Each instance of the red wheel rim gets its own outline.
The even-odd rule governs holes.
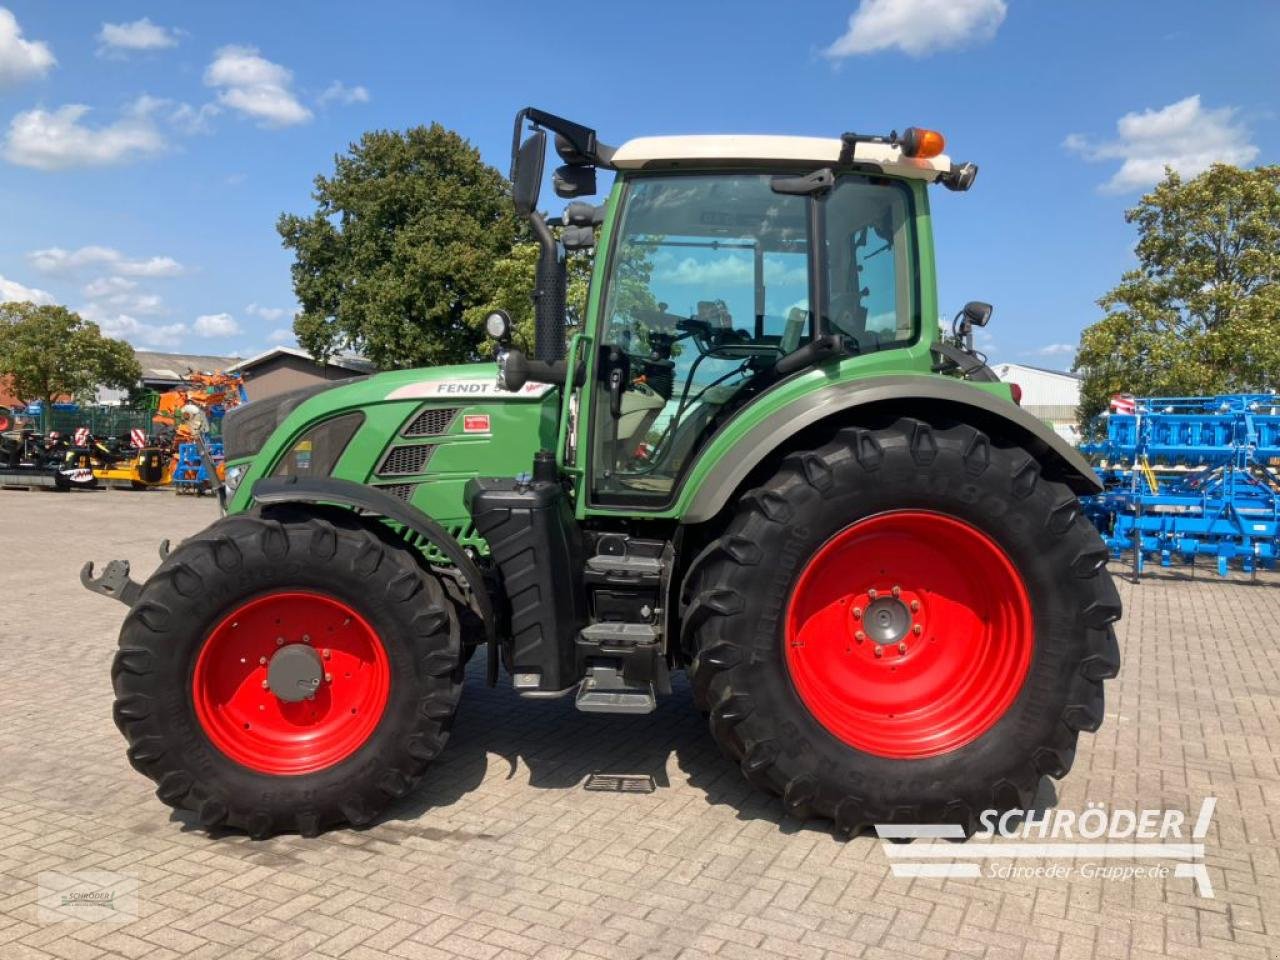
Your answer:
[[[237,607],[211,631],[200,650],[193,674],[193,700],[198,721],[211,742],[230,759],[259,772],[281,775],[305,774],[325,769],[347,758],[365,743],[381,719],[389,693],[390,671],[384,646],[374,629],[350,606],[328,595],[308,592],[279,592],[260,597]],[[284,700],[267,682],[273,660],[281,655],[319,666],[318,685],[310,699]]]
[[[857,521],[827,541],[799,575],[788,605],[785,630],[786,662],[796,691],[811,714],[830,733],[856,749],[888,758],[923,758],[950,752],[980,737],[1006,713],[1023,685],[1034,648],[1033,622],[1027,588],[1002,548],[975,527],[952,517],[925,511],[896,511]]]

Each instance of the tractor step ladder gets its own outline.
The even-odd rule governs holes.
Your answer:
[[[589,713],[646,714],[656,709],[656,696],[653,683],[637,686],[629,685],[619,671],[612,666],[594,665],[588,668],[586,676],[581,682],[574,702],[578,710]]]

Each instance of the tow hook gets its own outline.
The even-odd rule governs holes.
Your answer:
[[[126,560],[113,560],[108,562],[101,575],[95,578],[93,561],[87,562],[80,571],[80,579],[83,586],[88,590],[119,601],[131,608],[135,605],[141,593],[142,586],[130,578],[130,563]]]

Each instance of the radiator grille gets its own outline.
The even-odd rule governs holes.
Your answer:
[[[409,424],[403,431],[403,435],[407,437],[440,436],[448,431],[458,412],[458,408],[428,408],[421,411]]]
[[[422,473],[430,459],[435,447],[429,444],[396,446],[387,453],[377,472],[383,475],[410,475]]]

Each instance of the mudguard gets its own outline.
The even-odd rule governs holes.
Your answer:
[[[722,457],[702,479],[683,517],[685,523],[705,522],[715,517],[759,463],[798,433],[830,417],[848,423],[848,413],[862,407],[890,404],[907,416],[915,410],[946,410],[990,431],[996,423],[1044,465],[1053,469],[1079,495],[1098,493],[1103,487],[1082,455],[1044,423],[1006,399],[956,379],[918,375],[884,375],[840,383],[808,393],[778,408],[757,424],[735,447],[732,457]]]
[[[471,558],[442,525],[389,494],[370,486],[333,478],[312,478],[285,477],[261,479],[253,485],[251,499],[258,504],[304,503],[309,504],[334,504],[349,508],[361,514],[384,518],[410,528],[434,546],[452,562],[467,582],[477,607],[476,612],[482,619],[490,649],[496,649],[496,618],[492,600],[481,571]]]

